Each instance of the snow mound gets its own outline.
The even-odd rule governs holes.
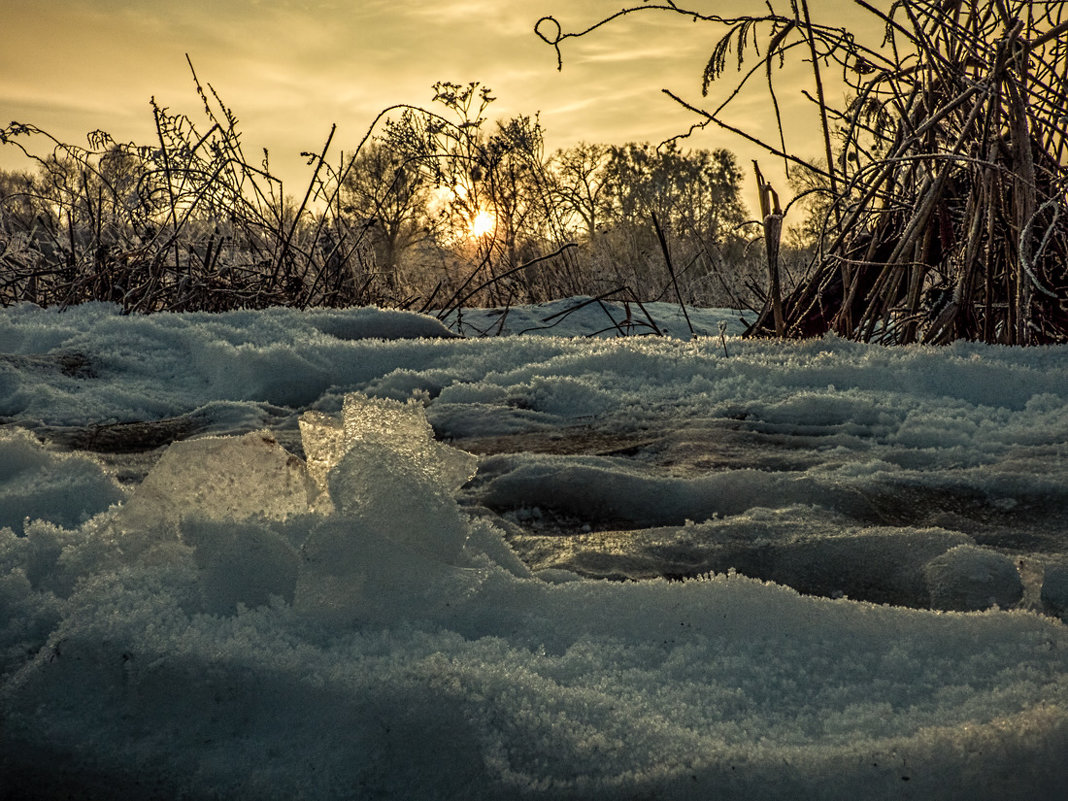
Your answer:
[[[1041,600],[1045,608],[1051,613],[1068,623],[1068,563],[1062,562],[1048,565],[1045,570],[1041,593]]]
[[[931,608],[950,611],[977,611],[995,607],[1007,608],[1019,602],[1023,594],[1023,585],[1016,566],[1010,558],[994,551],[971,545],[959,545],[932,559],[924,569],[931,598]]]
[[[253,608],[270,604],[274,598],[293,604],[300,565],[300,554],[285,535],[263,521],[256,523],[244,521],[221,521],[196,518],[182,521],[181,530],[182,540],[194,548],[194,560],[199,570],[199,577],[206,612],[219,615],[233,615],[243,606]]]
[[[433,317],[408,311],[366,307],[358,309],[336,310],[322,309],[303,312],[307,323],[329,336],[345,341],[368,339],[397,340],[423,338],[456,338],[460,336],[451,331],[441,322]]]
[[[24,520],[43,519],[67,527],[77,526],[125,497],[124,491],[104,470],[98,462],[88,456],[58,454],[47,451],[32,433],[20,429],[0,430],[0,527],[10,527],[17,532],[23,531]]]
[[[736,515],[754,508],[771,508],[795,505],[813,505],[857,515],[870,514],[870,501],[842,481],[832,483],[808,475],[747,469],[727,470],[693,478],[682,478],[644,475],[624,465],[607,460],[565,456],[533,456],[520,454],[488,458],[486,468],[495,473],[483,494],[485,504],[496,510],[541,507],[586,520],[613,521],[639,526],[680,524],[686,520],[704,520],[723,515]]]
[[[800,505],[774,509],[756,507],[738,515],[679,526],[574,534],[552,533],[553,549],[544,548],[545,537],[515,532],[509,541],[538,571],[563,569],[584,577],[641,580],[664,576],[674,579],[690,579],[713,573],[736,572],[745,576],[786,585],[804,594],[928,609],[931,598],[924,571],[928,561],[956,546],[976,544],[964,533],[937,528],[846,526],[839,516]],[[527,515],[536,516],[541,510],[524,510]]]

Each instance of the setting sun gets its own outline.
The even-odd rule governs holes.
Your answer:
[[[493,232],[496,225],[496,221],[493,214],[485,210],[480,210],[471,221],[470,228],[470,236],[475,239],[480,238]]]

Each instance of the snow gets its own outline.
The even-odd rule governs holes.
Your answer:
[[[1050,613],[1057,615],[1068,622],[1068,584],[1068,563],[1063,563],[1049,565],[1045,568],[1041,592],[1041,597],[1044,604]]]
[[[930,591],[932,608],[945,610],[976,611],[998,606],[1007,608],[1016,605],[1022,598],[1024,588],[1017,569],[1012,560],[1003,554],[965,544],[952,548],[928,562],[923,571]]]
[[[0,528],[6,526],[21,532],[26,518],[46,518],[61,525],[76,526],[84,522],[94,513],[122,500],[123,491],[116,481],[102,472],[94,460],[85,456],[50,453],[41,448],[37,439],[24,429],[0,429]]]
[[[649,317],[671,336],[616,336],[651,332],[644,310],[573,299],[535,308],[463,311],[460,338],[429,316],[372,310],[123,316],[103,303],[58,312],[23,306],[0,310],[0,796],[15,798],[489,798],[986,799],[1059,797],[1068,778],[1068,599],[1068,347],[1013,349],[968,344],[887,349],[834,339],[787,343],[741,340],[735,312],[689,309],[695,339],[676,307],[647,303]]]

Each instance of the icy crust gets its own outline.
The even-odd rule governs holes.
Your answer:
[[[475,466],[471,457],[432,445],[421,405],[353,396],[334,420],[316,414],[304,421],[306,452],[319,477],[265,434],[195,440],[174,447],[127,502],[70,529],[39,521],[28,524],[24,536],[0,529],[0,602],[3,614],[0,777],[23,798],[64,798],[71,793],[201,799],[384,798],[495,799],[742,798],[899,799],[954,799],[1055,798],[1068,778],[1068,630],[1057,621],[1022,612],[938,613],[800,596],[793,590],[728,573],[680,583],[544,582],[527,574],[491,523],[461,516],[452,493]],[[971,558],[955,573],[970,576]]]

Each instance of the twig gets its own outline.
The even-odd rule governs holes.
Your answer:
[[[676,297],[685,319],[690,332],[691,336],[695,336],[695,332],[689,316],[679,288],[668,245],[661,224],[654,210],[651,214],[652,222],[656,232],[664,258],[666,267],[669,273]]]

